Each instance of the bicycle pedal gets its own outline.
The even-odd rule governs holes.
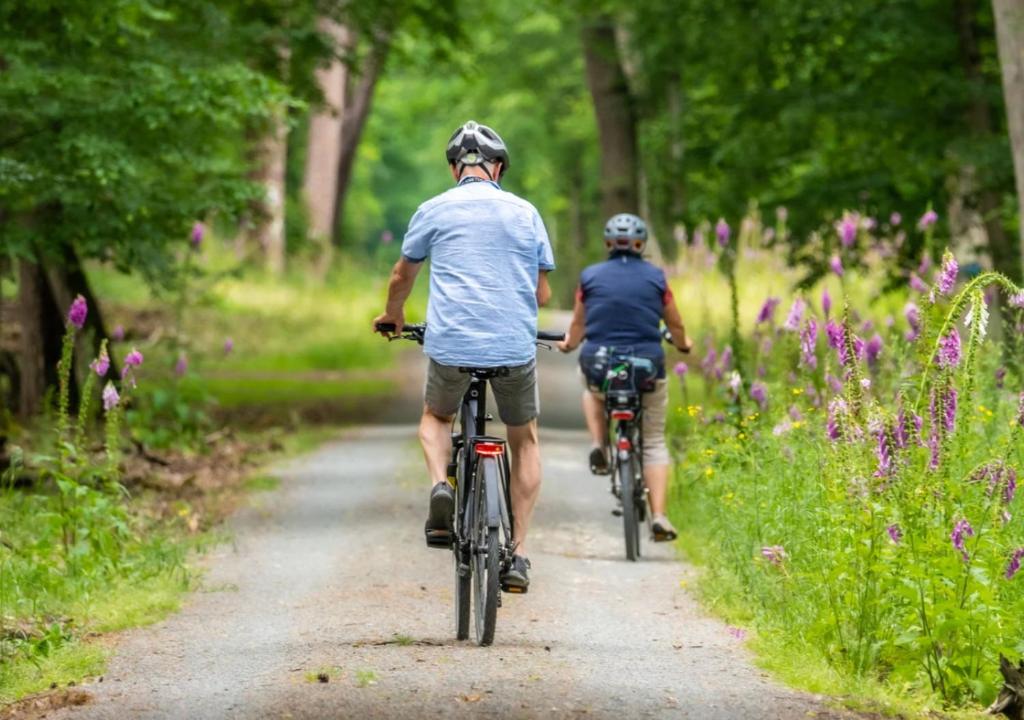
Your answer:
[[[528,587],[524,587],[513,585],[508,585],[503,583],[501,586],[502,591],[506,593],[513,594],[526,594],[528,591]]]
[[[452,533],[446,530],[425,530],[426,543],[429,548],[450,549],[452,542]]]
[[[617,507],[611,510],[611,514],[616,517],[622,517],[623,515],[623,510],[621,507]]]

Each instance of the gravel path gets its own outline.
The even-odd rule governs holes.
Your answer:
[[[583,464],[588,442],[579,430],[546,428],[542,435],[545,483],[534,524],[532,588],[527,596],[505,596],[493,648],[453,641],[451,555],[424,547],[421,532],[427,492],[411,425],[365,427],[281,468],[282,489],[256,496],[255,504],[232,521],[236,541],[214,552],[202,588],[180,613],[159,625],[125,634],[103,682],[86,686],[94,701],[53,714],[61,718],[417,718],[432,715],[449,717],[740,718],[848,717],[813,698],[779,687],[751,666],[748,655],[720,622],[707,618],[680,585],[692,572],[675,558],[672,547],[644,545],[645,558],[636,564],[623,561],[621,520],[612,517],[605,479],[590,476]],[[545,363],[546,403],[569,408],[578,397],[569,359],[548,357]],[[563,408],[561,418],[567,422],[576,414]],[[316,682],[316,673],[326,673],[329,683]]]

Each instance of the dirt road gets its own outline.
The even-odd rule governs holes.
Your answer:
[[[424,547],[421,533],[427,491],[411,425],[365,427],[279,469],[281,489],[261,496],[232,522],[235,541],[215,551],[202,587],[182,612],[160,625],[126,634],[103,682],[86,687],[94,701],[83,707],[58,711],[58,718],[413,718],[427,717],[764,718],[845,717],[812,698],[779,687],[751,666],[748,655],[723,624],[707,618],[680,584],[692,571],[676,559],[672,547],[645,545],[646,557],[639,563],[624,562],[620,520],[613,517],[605,479],[591,477],[583,465],[588,444],[580,430],[546,429],[543,434],[545,484],[534,524],[532,588],[527,596],[505,596],[493,648],[453,641],[451,555]],[[569,359],[544,358],[545,403],[562,425],[573,421],[578,394]]]

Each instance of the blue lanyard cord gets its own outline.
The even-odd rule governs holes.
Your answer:
[[[458,186],[471,183],[480,182],[488,183],[495,187],[496,189],[500,189],[500,185],[495,181],[482,178],[474,176],[468,176],[463,178],[458,182]]]

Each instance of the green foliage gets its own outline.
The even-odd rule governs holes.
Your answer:
[[[829,282],[849,291],[847,311],[838,318],[833,307],[828,346],[810,351],[804,342],[810,319],[780,326],[769,318],[755,323],[743,341],[754,353],[747,365],[767,394],[759,399],[751,386],[742,392],[728,386],[729,365],[705,361],[703,405],[679,406],[671,418],[671,434],[685,451],[674,482],[674,513],[711,571],[710,592],[727,593],[726,606],[756,628],[774,654],[830,668],[813,674],[883,685],[890,694],[912,692],[923,701],[953,707],[989,703],[998,689],[998,654],[1020,656],[1024,593],[1017,573],[1024,536],[1015,494],[1024,430],[1019,377],[995,371],[1004,360],[999,348],[985,339],[990,327],[982,290],[987,287],[1015,297],[1021,289],[997,273],[982,274],[951,295],[938,284],[920,296],[924,327],[919,333],[884,316],[907,299],[903,291],[870,304],[860,301],[866,282],[880,284],[884,266],[872,254],[887,242],[861,237],[846,253],[847,273]],[[771,272],[772,256],[753,234],[754,245],[739,253]],[[683,375],[683,403],[692,403],[698,391],[695,372]],[[860,344],[877,331],[881,352],[873,360]],[[1010,309],[1002,324],[1019,323],[1019,311]],[[739,286],[756,279],[740,265]],[[951,341],[953,328],[959,328],[966,342]],[[859,257],[863,271],[849,271]],[[722,413],[742,406],[741,416]],[[823,324],[821,311],[807,309]]]

